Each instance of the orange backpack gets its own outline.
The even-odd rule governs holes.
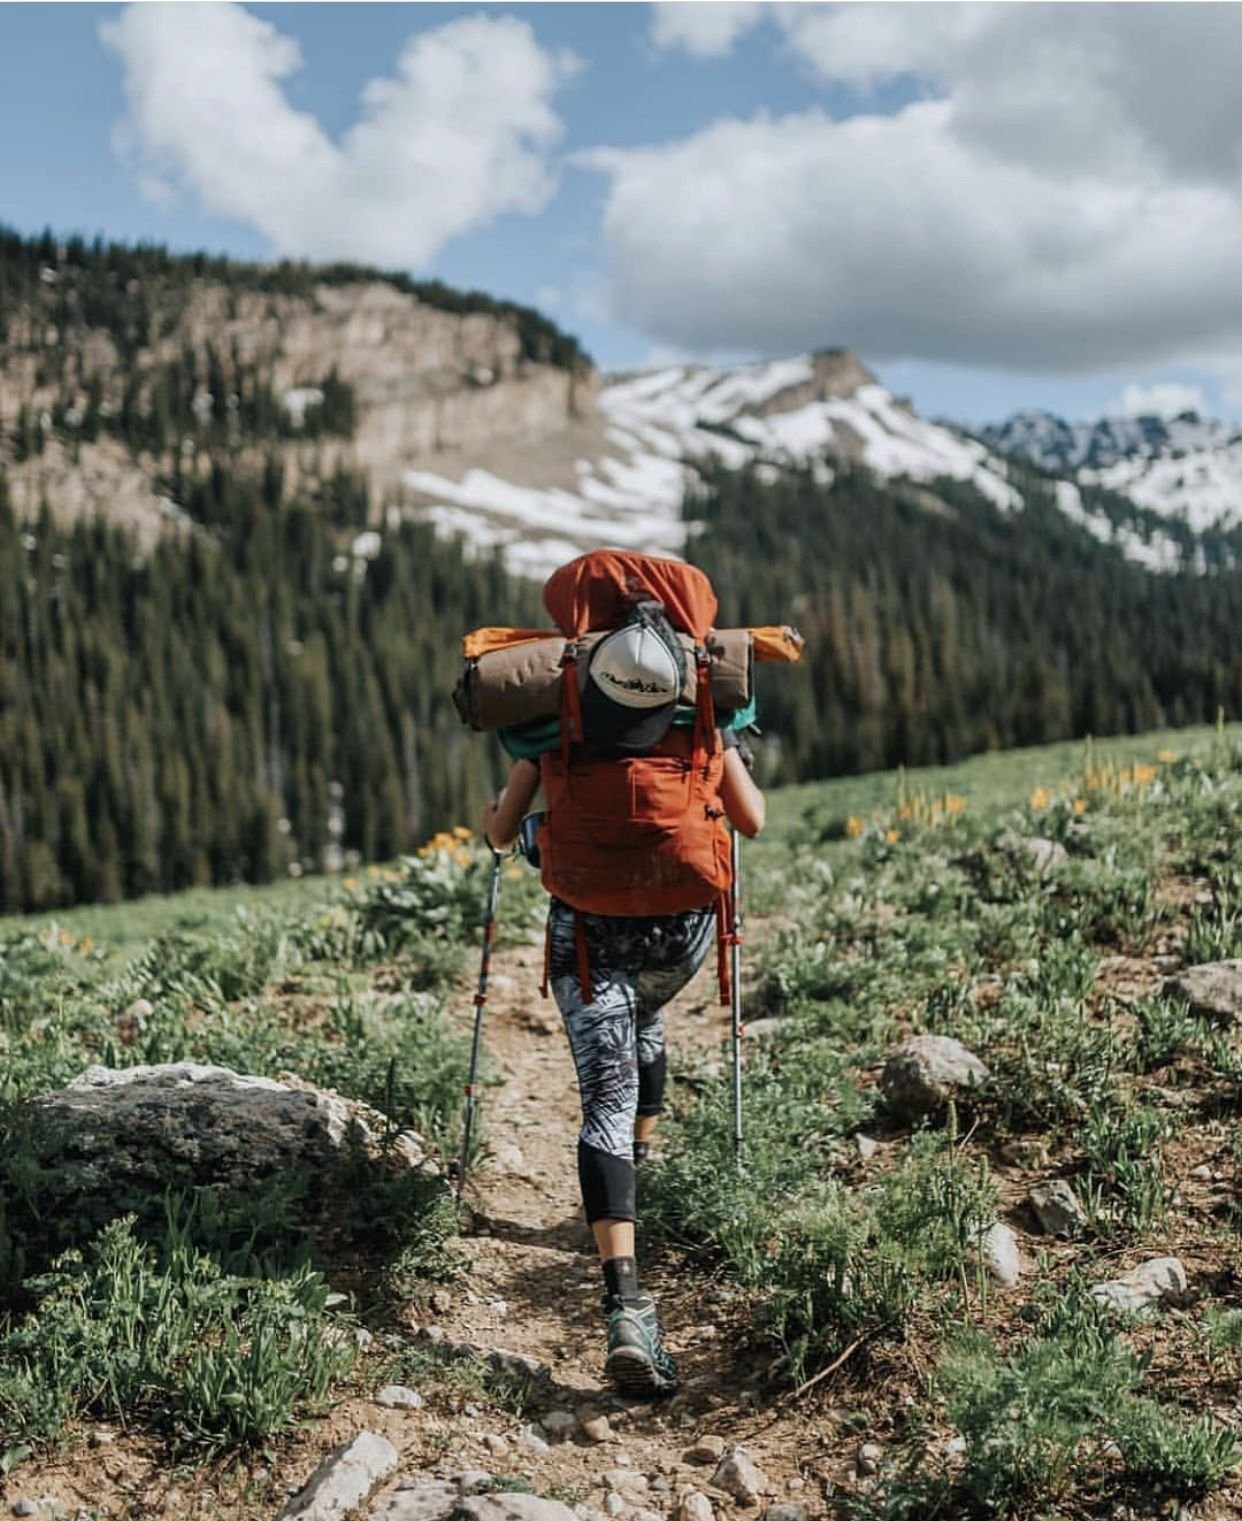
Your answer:
[[[602,550],[584,555],[555,572],[543,589],[545,607],[567,640],[561,686],[561,745],[539,761],[548,809],[539,837],[542,883],[551,894],[579,912],[627,917],[670,914],[715,905],[724,925],[725,899],[732,881],[730,846],[721,800],[724,754],[716,725],[705,643],[717,612],[717,600],[706,574],[682,562],[629,552]],[[694,728],[671,728],[664,739],[642,754],[619,756],[594,753],[584,734],[577,672],[578,642],[586,633],[621,626],[634,604],[648,599],[660,602],[673,629],[694,639],[697,670]],[[578,951],[585,996],[590,997],[584,935],[579,918]]]

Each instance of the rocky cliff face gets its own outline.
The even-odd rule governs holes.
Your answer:
[[[96,429],[88,439],[81,427],[89,408],[112,420],[126,407],[150,411],[161,372],[179,363],[201,376],[211,369],[234,409],[247,376],[258,377],[280,411],[281,437],[250,437],[242,423],[227,431],[229,452],[257,459],[277,448],[289,491],[344,468],[366,474],[375,510],[400,494],[403,472],[418,466],[443,468],[501,442],[534,446],[592,408],[597,381],[593,369],[531,362],[514,323],[498,315],[440,310],[378,279],[369,283],[320,285],[308,297],[243,290],[197,281],[180,310],[160,313],[132,352],[123,352],[113,332],[84,322],[61,328],[34,312],[10,318],[0,349],[0,457],[16,509],[33,514],[44,503],[65,519],[101,511],[149,534],[178,513],[160,483],[168,476],[168,452],[135,447]],[[353,392],[349,436],[297,437],[306,410],[321,401],[327,376]],[[219,398],[200,385],[189,405],[204,422],[220,412]],[[38,450],[20,450],[15,440],[23,417],[40,432]],[[179,448],[194,453],[192,436]]]

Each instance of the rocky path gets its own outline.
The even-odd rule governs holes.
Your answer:
[[[498,957],[484,1039],[497,1085],[486,1088],[488,1157],[472,1178],[466,1194],[476,1212],[475,1231],[463,1240],[468,1269],[452,1289],[437,1292],[421,1318],[421,1337],[514,1352],[548,1370],[542,1393],[520,1419],[467,1403],[451,1413],[383,1410],[368,1425],[396,1447],[400,1464],[369,1501],[368,1514],[380,1521],[423,1521],[436,1506],[430,1481],[519,1480],[538,1494],[572,1503],[581,1515],[631,1516],[636,1521],[676,1515],[699,1521],[737,1509],[755,1516],[780,1503],[774,1520],[821,1513],[821,1440],[796,1407],[776,1421],[756,1404],[763,1371],[734,1351],[729,1290],[677,1272],[674,1264],[643,1264],[645,1285],[656,1295],[682,1378],[681,1392],[667,1402],[637,1406],[616,1399],[601,1380],[604,1347],[599,1268],[579,1204],[575,1149],[580,1114],[572,1062],[555,1005],[539,998],[540,952],[524,948]],[[714,1057],[728,1036],[728,1016],[716,1000],[713,964],[709,964],[668,1011],[669,1042]],[[466,1028],[473,1012],[464,998],[455,1012]]]

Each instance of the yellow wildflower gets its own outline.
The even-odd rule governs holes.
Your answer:
[[[847,838],[854,839],[858,838],[863,833],[865,826],[864,821],[861,817],[855,816],[851,816],[847,818],[845,825],[845,833]]]
[[[947,794],[944,800],[945,811],[952,816],[958,816],[966,810],[966,801],[964,797],[954,794]]]
[[[1073,800],[1073,811],[1075,815],[1083,815],[1087,810],[1088,805],[1086,799],[1080,797]]]
[[[460,825],[453,828],[452,834],[455,839],[463,841],[467,841],[473,838],[473,832],[469,828]]]
[[[368,877],[375,878],[381,876],[381,869],[378,865],[370,864],[366,868],[366,873]]]
[[[888,828],[885,833],[885,839],[888,844],[896,844],[901,838],[900,832],[894,828]]]
[[[1167,764],[1171,764],[1177,761],[1179,757],[1177,752],[1167,748],[1159,750],[1157,758],[1161,763]]]
[[[913,805],[909,802],[903,802],[897,809],[897,818],[904,821],[911,819],[913,815]]]
[[[68,947],[72,944],[72,935],[67,931],[63,929],[59,931],[58,938],[60,945]]]
[[[85,936],[78,942],[78,951],[83,954],[87,953],[94,947],[94,940],[89,936]]]
[[[343,885],[347,891],[353,892],[357,890],[360,884],[357,878],[353,877],[348,877],[344,879]]]
[[[1047,787],[1037,786],[1032,793],[1028,805],[1034,810],[1038,811],[1047,807],[1052,802],[1052,793]]]
[[[1132,769],[1133,781],[1140,786],[1145,786],[1154,780],[1158,774],[1156,766],[1136,763]]]

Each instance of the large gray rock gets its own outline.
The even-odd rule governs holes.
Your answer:
[[[306,1484],[281,1511],[279,1521],[340,1521],[370,1496],[373,1490],[397,1468],[399,1457],[396,1448],[383,1437],[373,1432],[363,1431],[346,1444],[329,1455],[312,1474]]]
[[[997,841],[998,847],[1013,859],[1026,862],[1038,876],[1043,877],[1054,873],[1068,861],[1068,854],[1064,846],[1046,838],[1004,834]]]
[[[96,1200],[161,1192],[167,1186],[247,1187],[271,1178],[299,1174],[313,1180],[317,1188],[331,1183],[333,1175],[362,1158],[378,1159],[383,1117],[361,1105],[312,1087],[241,1074],[223,1067],[181,1062],[172,1064],[115,1069],[93,1066],[64,1088],[36,1100],[35,1153],[44,1173],[60,1194]],[[404,1131],[388,1144],[384,1166],[433,1170],[416,1135]]]
[[[1022,1269],[1021,1253],[1016,1233],[1005,1222],[994,1222],[982,1235],[979,1245],[980,1256],[989,1273],[1004,1287],[1014,1287],[1019,1281]]]
[[[1167,995],[1187,1000],[1192,1013],[1224,1022],[1242,1021],[1242,958],[1193,966],[1166,980],[1164,990]]]
[[[1176,1257],[1162,1257],[1148,1260],[1120,1278],[1093,1286],[1090,1292],[1094,1299],[1112,1309],[1129,1313],[1148,1311],[1161,1302],[1178,1302],[1187,1295],[1188,1279],[1184,1265]]]
[[[514,1492],[502,1492],[470,1497],[460,1500],[454,1514],[457,1521],[579,1521],[574,1512],[561,1502],[530,1494]]]
[[[1068,1238],[1075,1237],[1085,1229],[1088,1223],[1088,1218],[1072,1187],[1065,1179],[1057,1178],[1031,1186],[1029,1200],[1041,1228],[1046,1234]]]
[[[987,1080],[988,1072],[983,1063],[959,1041],[952,1037],[936,1035],[918,1035],[903,1041],[890,1055],[880,1079],[881,1090],[890,1107],[902,1117],[913,1118],[936,1112],[950,1100],[980,1086]]]
[[[401,1483],[396,1493],[390,1496],[371,1512],[371,1521],[448,1521],[456,1508],[460,1497],[460,1487],[449,1480],[412,1477]]]

